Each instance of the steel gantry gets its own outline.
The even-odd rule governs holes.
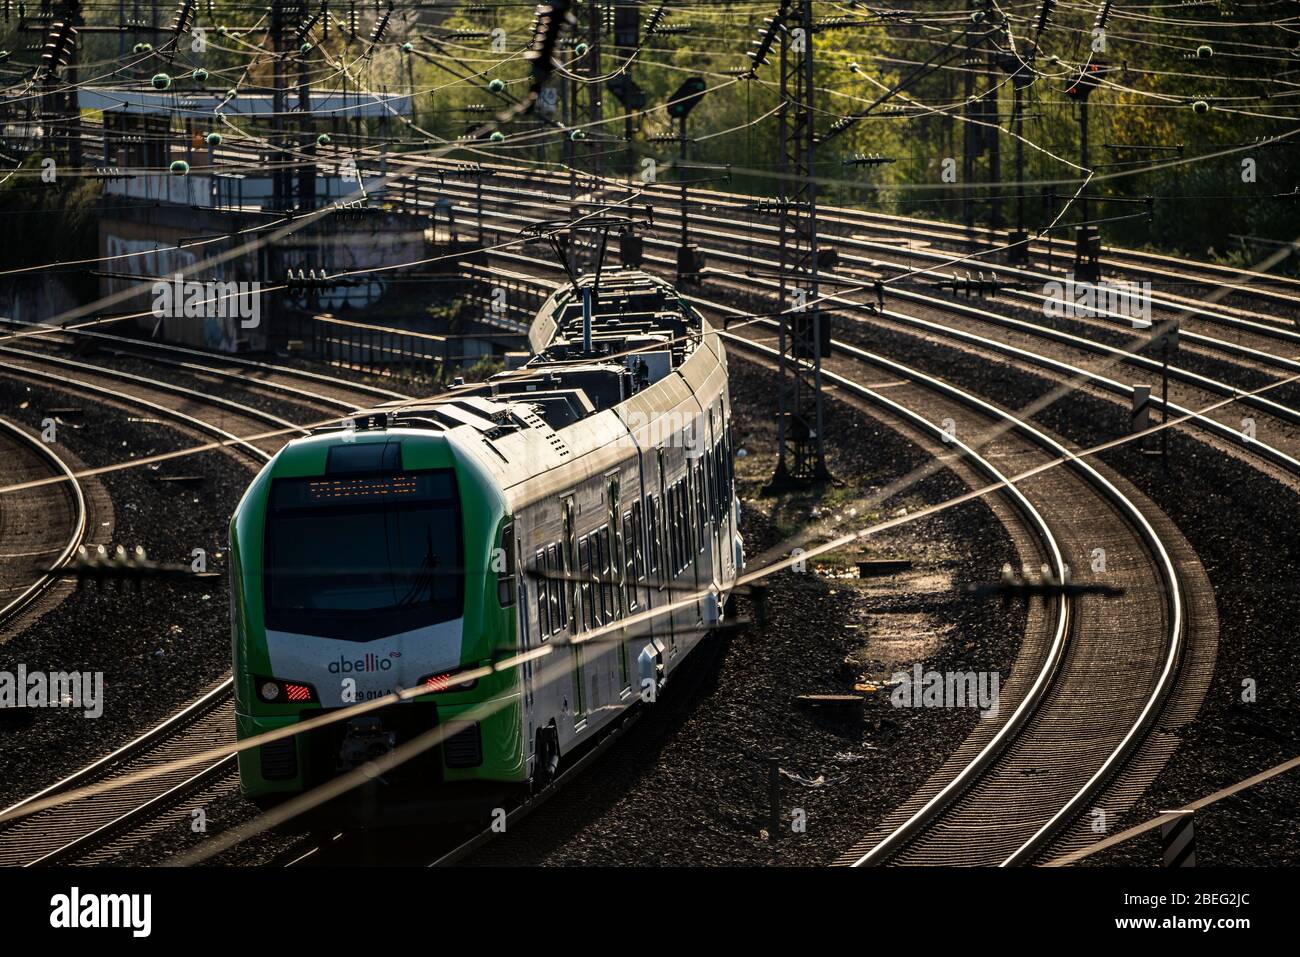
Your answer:
[[[783,0],[779,9],[780,71],[778,127],[780,144],[779,193],[779,314],[778,460],[772,482],[775,487],[830,479],[825,460],[821,366],[829,331],[819,303],[820,294],[815,159],[817,141],[813,49],[813,0]]]

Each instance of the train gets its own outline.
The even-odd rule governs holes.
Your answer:
[[[494,801],[505,791],[546,787],[567,763],[635,709],[653,706],[660,690],[707,634],[721,626],[744,563],[726,358],[722,338],[670,283],[636,269],[612,268],[575,279],[552,293],[529,324],[527,359],[482,381],[456,384],[438,396],[378,405],[285,445],[250,483],[229,524],[229,552],[236,737],[243,742],[403,690],[405,699],[246,746],[237,754],[241,792],[266,806],[314,788],[440,727],[437,743],[384,772],[386,786],[427,799]]]

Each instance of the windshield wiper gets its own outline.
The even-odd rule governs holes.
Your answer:
[[[407,607],[416,604],[422,591],[427,588],[429,595],[429,602],[433,603],[434,591],[433,587],[439,562],[432,545],[431,529],[426,525],[426,552],[408,590],[397,603],[396,607]]]

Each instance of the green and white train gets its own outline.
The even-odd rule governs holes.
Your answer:
[[[419,697],[245,750],[238,757],[243,794],[268,803],[315,786],[436,727],[446,727],[440,743],[385,775],[387,782],[460,798],[549,781],[563,761],[635,707],[643,706],[714,625],[743,566],[734,483],[727,370],[721,338],[668,284],[637,271],[613,270],[556,291],[529,328],[532,358],[520,367],[432,398],[386,405],[285,446],[251,483],[230,523],[233,662],[238,737],[242,740],[402,689],[427,688]],[[550,641],[556,652],[484,671]]]

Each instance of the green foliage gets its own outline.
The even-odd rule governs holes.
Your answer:
[[[98,254],[98,202],[103,190],[99,182],[63,173],[51,184],[40,180],[42,155],[32,154],[0,187],[0,260],[8,269],[94,258]],[[75,288],[94,292],[95,281],[84,269],[64,274],[62,278]]]

